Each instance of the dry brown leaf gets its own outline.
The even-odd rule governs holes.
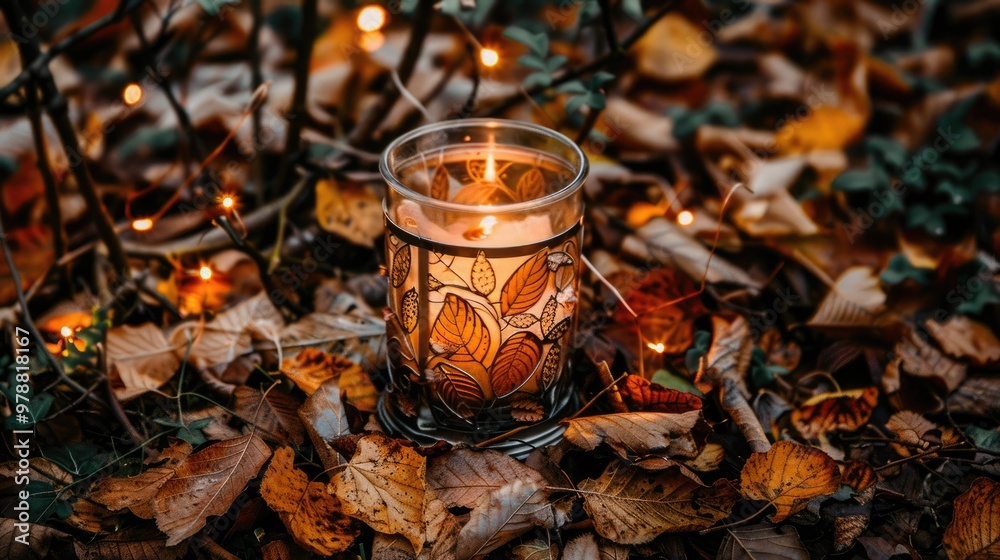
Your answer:
[[[702,40],[703,30],[678,13],[669,13],[654,24],[648,33],[644,35],[636,45],[637,68],[641,74],[664,81],[674,81],[698,78],[716,61],[717,54],[713,45]]]
[[[717,560],[809,560],[810,556],[794,527],[789,526],[779,527],[764,525],[754,525],[729,530],[724,540],[717,556]]]
[[[327,178],[317,182],[315,188],[317,221],[324,230],[337,235],[356,245],[373,248],[375,240],[383,235],[383,217],[381,200],[367,185],[350,182],[340,182]]]
[[[664,307],[664,303],[682,298],[697,291],[697,286],[690,278],[671,268],[660,268],[644,275],[637,285],[632,286],[633,278],[627,277],[620,283],[628,285],[626,299],[631,309],[638,316],[638,320],[623,306],[617,306],[615,313],[615,320],[634,333],[638,327],[644,339],[663,346],[661,353],[674,354],[683,352],[691,346],[695,320],[708,313],[700,298],[692,297]]]
[[[343,371],[339,379],[340,390],[344,401],[362,412],[376,412],[379,392],[367,374],[359,365]]]
[[[380,434],[371,434],[358,440],[357,449],[346,468],[334,477],[328,489],[342,500],[345,513],[364,522],[377,531],[388,534],[400,534],[408,539],[417,553],[422,550],[425,538],[424,523],[426,459],[409,447],[405,447],[399,442]]]
[[[609,137],[615,137],[615,145],[623,148],[658,153],[672,152],[679,148],[679,144],[673,135],[673,122],[669,117],[649,111],[635,103],[623,98],[613,97],[607,100],[605,110],[601,112],[595,129],[602,131]],[[601,168],[594,169],[594,175],[600,174]]]
[[[954,515],[952,521],[945,530],[943,538],[944,547],[950,558],[957,559],[980,560],[994,559],[1000,557],[1000,483],[986,478],[977,478],[966,492],[957,497],[954,502]]]
[[[412,545],[403,537],[399,535],[387,535],[379,532],[375,537],[372,544],[372,560],[416,560],[417,557],[413,550]]]
[[[301,444],[305,438],[304,426],[297,413],[300,403],[292,396],[276,388],[263,391],[240,384],[233,391],[234,402],[233,409],[237,416],[260,430],[261,436],[273,443],[281,443],[285,441]]]
[[[567,541],[563,555],[563,560],[593,560],[600,558],[600,550],[597,541],[592,533],[585,533]]]
[[[327,469],[331,469],[346,462],[336,450],[331,446],[331,442],[350,433],[350,426],[341,399],[338,379],[331,379],[321,385],[305,402],[298,410],[298,414],[323,464]]]
[[[901,411],[892,415],[885,426],[895,434],[901,444],[891,443],[892,448],[901,456],[906,457],[938,446],[954,444],[961,440],[952,428],[942,428],[917,413],[910,411]]]
[[[204,324],[190,322],[179,325],[171,334],[170,342],[183,353],[190,342],[189,360],[198,368],[204,368],[228,364],[237,357],[251,351],[254,339],[276,340],[283,321],[279,312],[263,293],[218,314],[211,322]]]
[[[261,438],[252,433],[239,438],[213,444],[186,458],[175,470],[175,474],[158,491],[154,504],[157,525],[168,537],[167,546],[173,546],[194,535],[204,527],[208,517],[224,514],[249,481],[253,479],[271,454],[271,450]]]
[[[660,217],[651,220],[637,231],[637,235],[628,237],[624,240],[622,248],[625,253],[645,261],[649,259],[680,270],[696,282],[701,282],[703,277],[710,283],[726,282],[755,288],[759,287],[759,283],[755,281],[742,269],[727,261],[717,254],[709,258],[710,252],[704,245],[672,222]]]
[[[708,487],[676,470],[649,472],[612,462],[597,480],[587,479],[578,486],[584,498],[584,507],[594,523],[595,531],[601,536],[620,544],[639,544],[651,541],[662,533],[688,531],[708,527],[728,515],[739,495],[728,481],[722,480],[712,487]]]
[[[28,524],[28,545],[26,546],[20,541],[14,540],[24,534],[21,529],[14,526],[19,524],[17,520],[10,518],[0,518],[0,558],[7,560],[47,560],[51,558],[49,553],[53,540],[58,539],[69,538],[66,534],[58,530],[35,523]]]
[[[699,410],[679,414],[647,412],[623,413],[582,417],[564,422],[567,428],[564,434],[565,439],[580,448],[590,451],[605,442],[625,458],[654,454],[663,454],[671,457],[692,458],[698,455],[710,430]]]
[[[90,499],[105,506],[114,511],[128,508],[140,518],[151,519],[156,515],[151,505],[158,491],[174,474],[176,467],[189,456],[193,449],[189,443],[180,441],[162,451],[157,461],[158,464],[133,477],[123,478],[107,477],[97,482],[91,490]]]
[[[555,519],[552,507],[547,500],[548,494],[539,483],[516,480],[511,483],[482,496],[480,501],[470,513],[469,520],[459,533],[456,551],[456,559],[465,560],[488,554],[510,540],[526,532],[536,526],[554,529]]]
[[[767,360],[768,364],[778,365],[785,368],[790,372],[795,370],[798,366],[801,358],[801,348],[793,341],[784,341],[780,333],[777,329],[769,329],[762,334],[757,342],[757,346],[761,348],[767,356]]]
[[[113,558],[119,558],[133,560],[178,560],[186,554],[189,546],[187,541],[171,547],[166,547],[166,537],[153,527],[139,526],[124,529],[99,538],[86,544],[78,541],[74,542],[74,548],[79,560],[103,560]]]
[[[902,358],[900,365],[901,369],[907,373],[914,376],[929,379],[950,392],[955,390],[966,379],[967,366],[947,357],[918,334],[911,332],[909,336],[898,342],[894,348],[894,353]]]
[[[281,364],[281,372],[290,379],[304,392],[308,395],[312,395],[326,380],[339,377],[343,371],[353,367],[360,368],[357,364],[341,356],[327,353],[312,347],[308,347],[291,357],[286,357]]]
[[[708,392],[720,384],[723,378],[732,379],[744,397],[749,398],[750,394],[745,382],[745,375],[749,368],[753,347],[748,323],[741,315],[729,321],[719,316],[712,316],[713,333],[712,342],[706,357],[702,375],[697,384],[703,392]]]
[[[814,448],[784,440],[775,443],[767,453],[753,453],[746,463],[741,474],[741,489],[744,496],[749,499],[766,501],[775,506],[776,512],[772,517],[772,521],[779,522],[805,507],[812,498],[828,495],[836,492],[840,478],[840,472],[835,462],[824,452]]]
[[[297,544],[309,552],[323,556],[329,556],[346,550],[354,541],[359,532],[356,522],[342,513],[340,500],[328,492],[324,483],[310,481],[305,472],[294,467],[294,450],[286,446],[275,451],[261,484],[261,494],[268,506],[278,514]]]
[[[877,387],[820,394],[808,400],[791,412],[791,422],[803,437],[812,439],[836,430],[855,431],[866,425],[877,403],[879,392]]]
[[[513,558],[517,560],[560,560],[559,547],[557,543],[539,539],[535,539],[515,546],[512,551]]]
[[[115,395],[119,400],[126,401],[149,391],[156,390],[170,379],[177,371],[181,361],[174,348],[167,340],[160,328],[151,322],[138,326],[126,325],[110,329],[107,334],[106,348],[109,371],[117,374],[120,383],[111,384]]]
[[[757,237],[786,235],[807,236],[817,234],[819,229],[790,191],[807,167],[807,160],[803,157],[773,159],[756,163],[748,179],[748,190],[739,189],[735,192],[734,197],[739,206],[733,217],[737,225],[748,234]]]
[[[983,365],[1000,360],[1000,341],[989,327],[962,315],[952,316],[943,324],[931,319],[924,325],[945,352],[954,357],[961,358],[966,358],[978,365]]]
[[[878,325],[880,317],[883,313],[886,296],[880,287],[880,282],[877,276],[873,274],[872,269],[866,266],[856,266],[848,269],[839,277],[819,306],[816,312],[808,322],[809,326],[830,327],[870,327]]]
[[[432,458],[427,464],[427,486],[435,491],[436,495],[450,507],[459,507],[472,508],[481,501],[482,497],[517,480],[536,483],[540,486],[544,485],[545,481],[541,474],[517,460],[505,454],[491,450],[460,449]]]

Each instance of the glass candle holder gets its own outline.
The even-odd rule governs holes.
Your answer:
[[[389,186],[384,206],[386,229],[386,274],[388,278],[387,343],[390,380],[378,410],[384,427],[426,445],[436,441],[479,442],[519,428],[516,439],[494,446],[516,455],[562,437],[558,420],[576,408],[578,401],[568,377],[568,358],[576,320],[583,210],[581,188],[589,167],[583,152],[565,135],[525,122],[487,119],[469,119],[424,126],[397,139],[384,152],[379,167]]]

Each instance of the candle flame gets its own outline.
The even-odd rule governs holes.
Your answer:
[[[492,152],[491,150],[487,157],[483,178],[484,182],[491,183],[496,181],[496,163]]]
[[[209,280],[212,276],[212,269],[207,265],[201,267],[199,273],[200,277],[204,280]]]
[[[480,223],[480,227],[484,236],[487,236],[491,234],[493,230],[493,227],[497,224],[497,220],[494,216],[490,215],[483,218]]]

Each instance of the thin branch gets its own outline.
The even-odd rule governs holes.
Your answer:
[[[309,79],[309,68],[314,42],[313,38],[317,16],[317,0],[303,0],[302,11],[302,26],[297,47],[297,56],[295,64],[295,84],[291,112],[288,116],[288,126],[284,152],[274,186],[278,190],[287,183],[292,165],[292,160],[296,157],[301,145],[301,132],[308,115],[306,103]]]
[[[524,96],[531,98],[549,88],[553,88],[580,77],[606,67],[613,59],[613,53],[609,52],[580,67],[568,70],[557,78],[548,86],[537,85],[512,95],[487,110],[483,112],[483,116],[496,116],[503,113],[522,102]],[[626,52],[661,18],[670,11],[677,0],[673,0],[666,3],[658,8],[652,16],[637,27],[631,34],[621,41],[619,50]]]
[[[113,267],[127,277],[128,263],[120,238],[89,174],[83,153],[68,114],[67,99],[61,95],[47,66],[43,65],[36,75],[49,113],[55,126],[69,162],[78,161],[71,168],[89,209],[99,235],[107,247]],[[38,38],[34,37],[26,42],[17,42],[23,67],[33,66],[39,59],[44,59],[45,55],[41,52]],[[0,10],[9,24],[13,27],[14,23],[26,20],[23,12],[16,1],[0,3]]]
[[[415,14],[410,38],[397,70],[401,83],[407,84],[417,64],[424,42],[429,30],[434,7],[434,0],[420,0]],[[401,94],[400,90],[391,83],[384,88],[380,97],[365,114],[349,135],[347,142],[354,146],[362,146],[368,142],[369,138],[386,116]]]
[[[67,243],[63,226],[59,199],[58,186],[51,168],[48,153],[48,148],[43,125],[41,109],[39,103],[37,87],[33,84],[27,90],[27,111],[32,131],[36,154],[36,165],[42,177],[45,188],[46,203],[49,211],[50,226],[53,232],[55,255],[57,260],[63,257],[66,252]]]

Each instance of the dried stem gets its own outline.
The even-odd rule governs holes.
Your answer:
[[[429,31],[431,18],[434,8],[434,0],[420,0],[415,14],[410,38],[399,65],[396,69],[400,80],[405,86],[408,82],[415,68],[426,37]],[[390,82],[383,90],[380,97],[365,114],[349,135],[347,143],[357,147],[368,143],[372,134],[383,120],[402,93]]]
[[[737,385],[736,381],[727,377],[721,381],[720,394],[721,406],[735,423],[747,441],[750,448],[753,452],[767,452],[772,447],[759,421],[742,392]]]
[[[284,151],[274,188],[279,190],[288,182],[292,161],[296,157],[301,145],[301,133],[304,123],[308,116],[306,103],[309,79],[309,68],[314,42],[313,38],[317,15],[317,0],[303,0],[302,9],[302,25],[297,46],[297,55],[294,72],[295,76],[295,84],[291,112],[288,116],[288,126]]]
[[[33,84],[26,91],[28,115],[32,131],[36,154],[36,164],[42,177],[45,188],[46,203],[49,211],[50,226],[53,232],[55,256],[57,260],[62,258],[66,254],[67,243],[62,223],[61,210],[59,204],[58,186],[51,168],[39,101],[37,88]],[[65,280],[69,276],[63,275]]]

